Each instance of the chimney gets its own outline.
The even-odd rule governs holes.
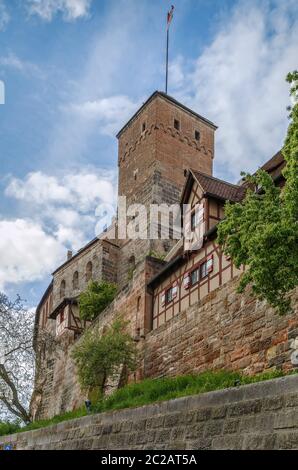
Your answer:
[[[67,261],[71,259],[72,257],[72,252],[73,251],[69,250],[67,252]]]

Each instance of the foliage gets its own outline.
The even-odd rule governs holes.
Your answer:
[[[116,320],[100,337],[96,331],[90,329],[85,332],[82,338],[73,350],[73,357],[77,366],[79,379],[83,388],[99,387],[102,394],[108,378],[112,379],[119,374],[120,367],[124,367],[126,371],[133,371],[136,367],[136,348],[134,340],[125,330],[127,323],[122,320]]]
[[[0,421],[0,436],[11,434],[18,432],[21,428],[20,426],[20,422],[16,421],[15,422],[5,421]]]
[[[225,210],[225,218],[218,226],[218,241],[225,253],[231,257],[236,267],[246,266],[246,270],[240,280],[238,291],[242,292],[250,284],[253,292],[259,299],[266,299],[281,315],[290,310],[290,300],[287,294],[298,284],[298,103],[296,103],[291,110],[290,116],[291,120],[282,152],[286,162],[286,166],[283,173],[286,179],[285,187],[281,190],[275,185],[270,175],[263,170],[259,170],[254,176],[249,175],[245,176],[248,187],[243,203],[234,204],[226,203]],[[287,80],[294,84],[291,89],[292,94],[297,93],[298,71],[288,75]]]
[[[281,377],[297,373],[297,371],[291,371],[290,373],[274,370],[251,376],[245,376],[238,372],[220,371],[210,371],[198,374],[164,378],[158,379],[147,379],[135,384],[130,384],[115,392],[108,397],[100,400],[92,406],[92,412],[95,413],[132,407],[136,407],[181,397],[193,395],[220,389],[249,384]],[[65,421],[85,416],[87,413],[85,407],[77,410],[59,415],[47,420],[36,421],[23,428],[20,428],[18,432],[22,432],[45,427]]]
[[[163,261],[164,260],[166,255],[161,253],[159,253],[153,250],[150,250],[148,254],[148,256],[155,258],[161,261]]]
[[[80,295],[79,300],[79,306],[80,318],[83,320],[88,320],[92,321],[112,302],[116,294],[117,288],[115,284],[104,281],[99,282],[95,281],[91,281],[88,286],[87,290]]]

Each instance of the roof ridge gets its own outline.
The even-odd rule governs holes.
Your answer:
[[[201,174],[203,176],[211,179],[218,182],[231,186],[236,189],[237,188],[241,188],[241,185],[235,184],[216,177],[212,175],[209,175],[203,172],[190,168],[191,171],[195,173]]]

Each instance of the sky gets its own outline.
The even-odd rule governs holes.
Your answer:
[[[166,14],[173,2],[175,7],[170,33],[169,94],[217,124],[214,175],[232,182],[238,181],[241,170],[254,171],[281,148],[288,124],[286,107],[290,104],[288,86],[285,81],[286,74],[298,67],[298,2],[294,0],[152,0],[0,0],[0,82],[5,86],[5,104],[0,104],[0,290],[12,297],[19,293],[30,308],[37,305],[51,278],[50,273],[65,260],[67,248],[76,250],[94,237],[99,215],[107,204],[115,206],[117,190],[117,131],[154,90],[164,90]]]

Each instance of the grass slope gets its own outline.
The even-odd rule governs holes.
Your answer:
[[[296,373],[296,370],[286,374],[280,371],[265,372],[254,376],[246,376],[238,372],[220,371],[208,371],[194,375],[188,375],[173,377],[167,377],[159,379],[147,379],[135,384],[130,384],[116,391],[112,395],[93,404],[92,409],[92,413],[99,413],[111,410],[117,410],[125,408],[137,407],[153,403],[174,399],[180,397],[194,395],[211,391],[259,382]],[[85,407],[77,410],[56,416],[51,419],[36,421],[23,428],[14,423],[0,423],[0,435],[10,434],[16,432],[22,432],[40,428],[55,424],[68,420],[84,416],[87,414]]]

